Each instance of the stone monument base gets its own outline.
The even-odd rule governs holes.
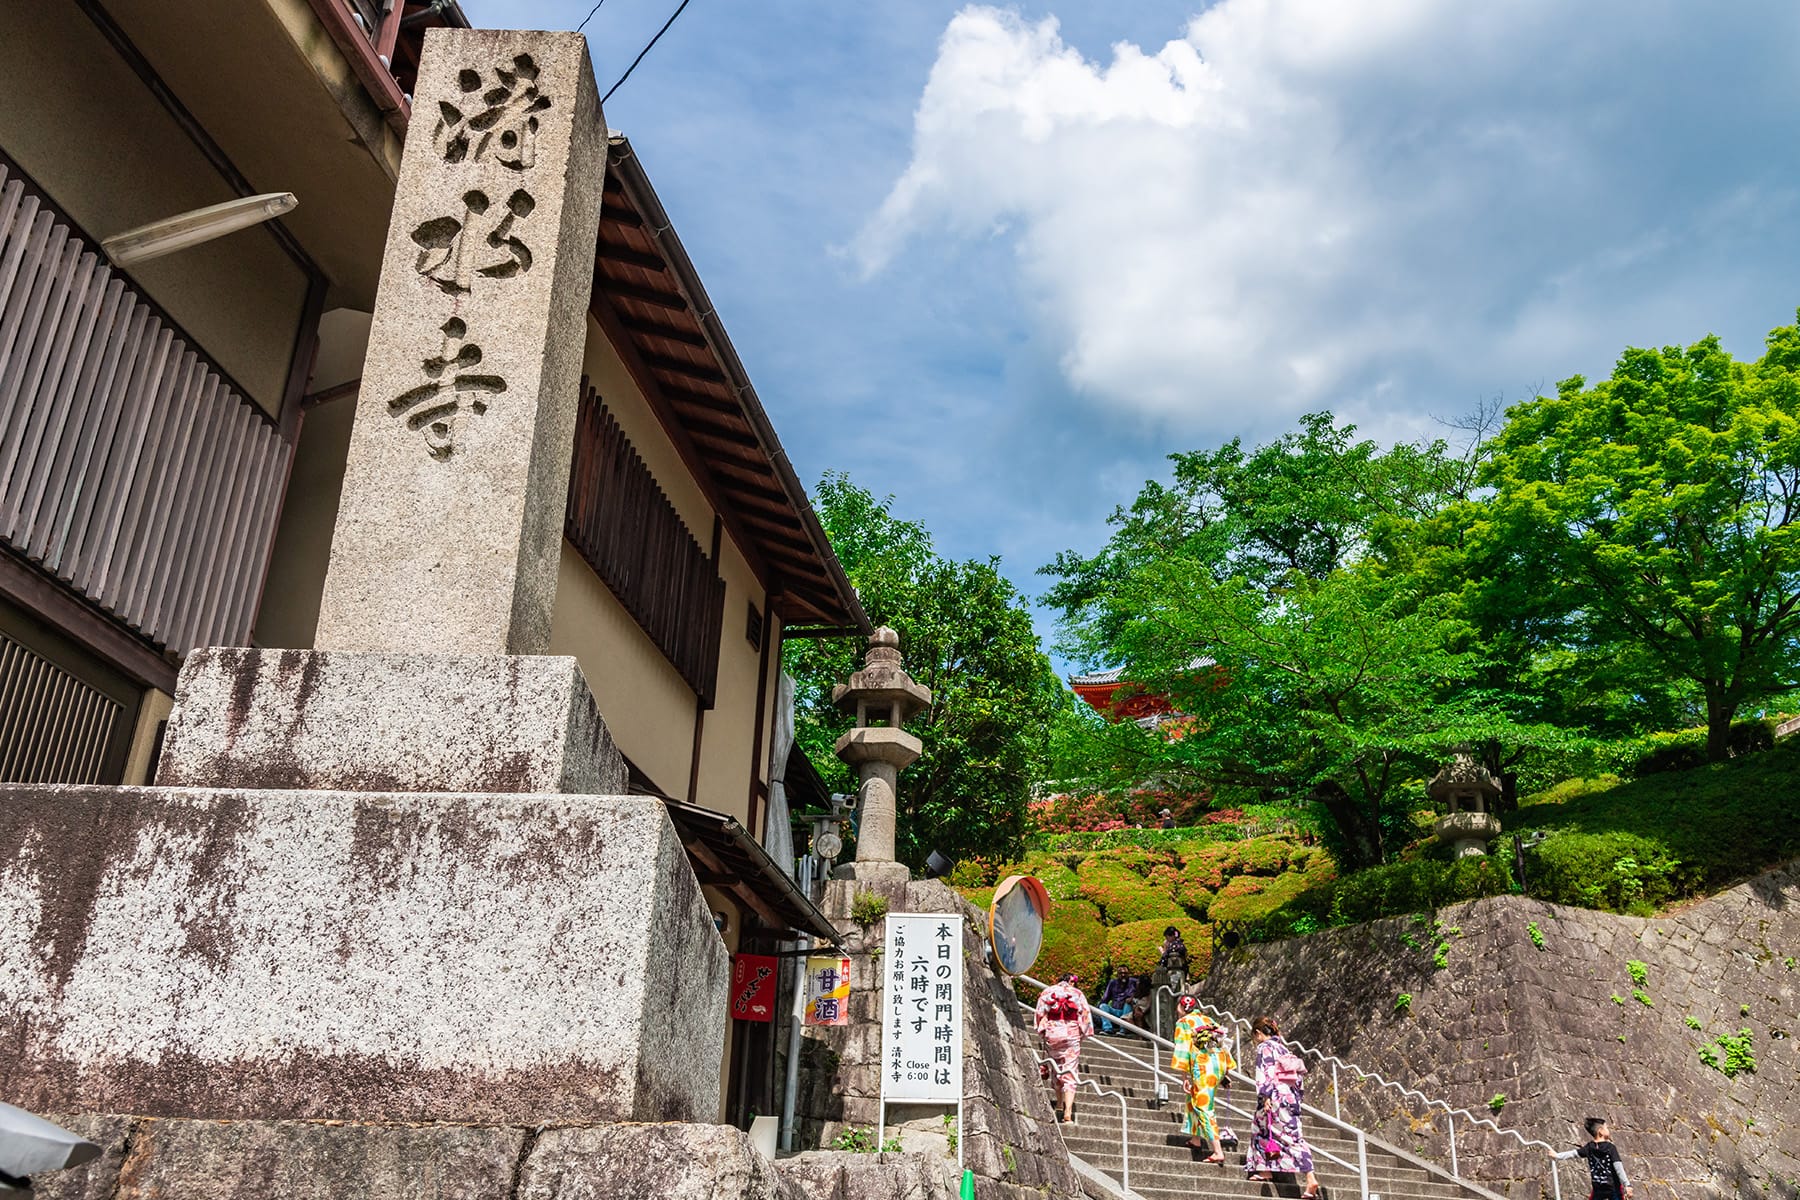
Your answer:
[[[0,1059],[0,1096],[36,1112],[119,1112],[178,1117],[538,1124],[558,1122],[716,1120],[729,960],[662,802],[642,796],[370,793],[7,785],[0,788]]]
[[[626,771],[575,658],[559,656],[381,654],[218,647],[193,650],[182,669],[156,778],[163,786],[487,793],[548,792],[613,795],[626,791]]]
[[[833,872],[833,879],[849,880],[864,884],[876,889],[903,887],[912,880],[910,869],[903,864],[896,862],[859,862],[841,864]]]

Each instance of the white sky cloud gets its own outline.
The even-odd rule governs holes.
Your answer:
[[[1398,432],[1424,412],[1449,413],[1609,362],[1626,343],[1697,338],[1769,281],[1732,263],[1797,215],[1792,171],[1755,144],[1761,128],[1778,138],[1796,115],[1790,62],[1798,9],[1633,3],[1479,5],[1418,0],[1223,0],[1193,18],[1182,36],[1153,51],[1120,42],[1102,63],[1065,44],[1056,20],[970,6],[950,20],[915,114],[911,161],[851,247],[867,274],[878,277],[907,255],[954,253],[956,241],[997,238],[1009,243],[1040,343],[1056,347],[1061,374],[1089,402],[1184,431],[1263,433],[1285,427],[1297,413],[1326,406]],[[1768,313],[1762,329],[1792,315],[1793,296]]]

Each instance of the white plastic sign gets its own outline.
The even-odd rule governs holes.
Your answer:
[[[883,1002],[882,1101],[960,1103],[962,1092],[963,933],[961,919],[947,914],[889,914],[886,919]]]

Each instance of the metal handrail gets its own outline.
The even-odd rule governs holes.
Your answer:
[[[1302,1102],[1300,1107],[1303,1112],[1347,1133],[1357,1140],[1359,1162],[1353,1165],[1320,1147],[1315,1151],[1350,1170],[1357,1170],[1363,1185],[1361,1193],[1365,1200],[1369,1200],[1367,1150],[1364,1131],[1306,1103]],[[1122,1019],[1106,1013],[1107,1019],[1128,1029],[1156,1045],[1174,1050],[1174,1042]],[[1014,978],[1043,991],[1048,985],[1029,976],[1019,975]],[[1242,1072],[1230,1072],[1238,1081],[1253,1085],[1254,1081]],[[1227,1106],[1239,1114],[1244,1111],[1226,1101]],[[1084,998],[1090,1013],[1096,1012],[1095,1006]]]
[[[1130,1190],[1129,1167],[1129,1123],[1126,1098],[1120,1091],[1103,1089],[1091,1079],[1084,1080],[1077,1078],[1077,1089],[1084,1084],[1093,1089],[1097,1095],[1111,1096],[1118,1100],[1120,1106],[1122,1187],[1129,1194]],[[1054,1059],[1049,1056],[1036,1054],[1033,1050],[1034,1057],[1040,1065],[1049,1064],[1052,1068],[1054,1078],[1055,1064]]]
[[[1361,1080],[1371,1080],[1403,1096],[1415,1099],[1428,1109],[1436,1108],[1446,1113],[1452,1177],[1460,1180],[1455,1120],[1459,1115],[1472,1125],[1484,1126],[1497,1133],[1512,1137],[1523,1149],[1540,1148],[1548,1155],[1555,1154],[1555,1148],[1545,1141],[1527,1138],[1515,1130],[1501,1127],[1489,1119],[1479,1117],[1467,1109],[1453,1107],[1448,1103],[1339,1058],[1283,1035],[1286,1044],[1300,1053],[1313,1057],[1322,1065],[1332,1066],[1334,1107],[1338,1096],[1337,1071],[1340,1067],[1355,1074]],[[1224,1009],[1196,997],[1199,1008],[1232,1023],[1235,1040],[1237,1025],[1250,1028],[1250,1022]],[[1550,1171],[1555,1199],[1561,1200],[1560,1178],[1556,1159],[1550,1158]]]

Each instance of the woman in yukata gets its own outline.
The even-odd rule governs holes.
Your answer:
[[[1305,1174],[1305,1188],[1301,1200],[1314,1200],[1320,1193],[1312,1153],[1301,1131],[1300,1119],[1303,1094],[1302,1076],[1304,1069],[1286,1045],[1274,1017],[1263,1015],[1252,1021],[1257,1109],[1244,1169],[1249,1178],[1269,1182],[1275,1172]]]
[[[1224,1164],[1223,1142],[1236,1143],[1236,1138],[1218,1122],[1214,1114],[1214,1097],[1217,1089],[1228,1085],[1227,1073],[1237,1065],[1224,1040],[1223,1030],[1200,1011],[1196,997],[1184,995],[1177,1000],[1178,1021],[1174,1031],[1174,1050],[1170,1066],[1186,1077],[1187,1104],[1182,1131],[1188,1135],[1188,1147],[1210,1151],[1203,1163]]]
[[[1034,1027],[1044,1038],[1053,1061],[1056,1091],[1061,1102],[1060,1121],[1073,1122],[1072,1109],[1078,1081],[1077,1068],[1082,1041],[1094,1035],[1093,1021],[1085,995],[1080,991],[1078,977],[1073,973],[1066,973],[1041,994],[1035,1009]]]

